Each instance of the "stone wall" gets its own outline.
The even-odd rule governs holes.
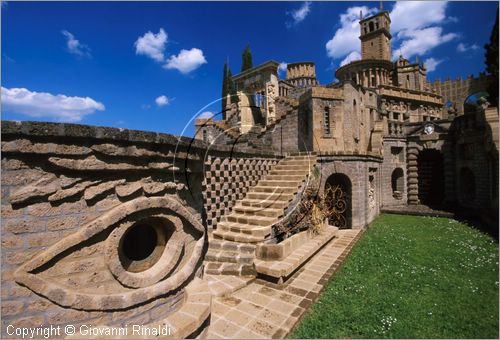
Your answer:
[[[248,154],[241,154],[235,157],[208,156],[205,165],[205,178],[203,184],[203,191],[206,216],[206,227],[215,229],[218,223],[224,215],[230,212],[236,201],[243,199],[250,188],[256,185],[259,180],[264,177],[275,164],[277,164],[279,159],[273,156],[263,157],[263,156]]]
[[[210,296],[207,288],[205,303],[196,308],[189,308],[187,292],[196,282],[195,278],[200,274],[206,238],[202,220],[203,204],[202,189],[204,144],[163,134],[77,125],[2,121],[2,256],[2,336],[6,336],[6,326],[35,327],[45,324],[60,325],[72,324],[76,326],[83,324],[121,326],[133,324],[153,324],[177,318],[176,311],[188,308],[192,312],[183,318],[197,318],[188,324],[175,323],[172,332],[180,337],[192,334],[203,324],[210,312]],[[127,235],[145,231],[157,235],[146,239],[144,247],[128,246]],[[152,246],[154,250],[144,253],[136,252]]]
[[[454,143],[452,150],[455,156],[454,170],[455,174],[454,179],[457,200],[462,207],[477,210],[484,212],[498,210],[498,113],[495,108],[490,108],[483,111],[458,117],[454,121],[451,127]]]
[[[382,204],[384,207],[393,206],[407,205],[407,185],[406,174],[407,170],[406,157],[406,142],[405,138],[386,138],[384,140],[384,157],[383,162],[381,165],[381,182]],[[396,188],[393,188],[393,179],[395,182]],[[398,177],[402,172],[402,178]]]
[[[382,184],[381,181],[380,168],[381,158],[370,156],[346,155],[339,155],[335,156],[319,156],[319,164],[321,171],[320,193],[322,194],[329,177],[335,174],[341,174],[347,176],[351,184],[350,202],[351,214],[350,226],[354,229],[364,228],[373,221],[376,216],[380,213],[381,197],[382,194],[381,189]]]
[[[294,109],[294,110],[285,115],[274,124],[266,129],[263,133],[258,136],[261,141],[277,154],[283,155],[287,153],[297,152],[299,149],[299,143],[300,139],[299,134],[299,114],[298,109]]]

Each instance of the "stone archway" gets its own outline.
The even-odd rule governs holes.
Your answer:
[[[418,188],[418,198],[420,203],[435,208],[440,207],[443,203],[445,195],[444,190],[444,167],[443,156],[440,150],[433,149],[425,149],[420,151],[417,158]]]
[[[328,206],[333,212],[332,216],[329,219],[329,224],[340,228],[341,229],[348,229],[352,228],[352,184],[348,176],[340,173],[335,173],[328,177],[325,184],[325,194]]]

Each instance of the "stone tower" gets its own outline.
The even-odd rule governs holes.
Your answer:
[[[365,19],[360,18],[360,25],[361,35],[360,35],[362,54],[362,59],[368,59],[391,60],[391,39],[390,26],[391,20],[387,11],[381,11],[381,12]]]
[[[298,62],[287,64],[286,80],[295,86],[300,87],[314,86],[319,84],[316,78],[315,69],[315,64],[312,62]]]

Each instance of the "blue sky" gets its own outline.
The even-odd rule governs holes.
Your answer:
[[[227,57],[234,75],[241,68],[241,53],[247,43],[252,47],[254,65],[273,59],[283,63],[306,60],[315,61],[317,76],[322,85],[334,81],[334,70],[342,64],[359,58],[358,22],[360,9],[365,15],[378,12],[377,2],[165,2],[9,2],[2,7],[2,119],[19,120],[62,121],[191,135],[194,129],[189,120],[198,113],[219,110],[220,104],[209,104],[220,97],[223,64]],[[429,80],[477,74],[484,69],[484,45],[489,39],[498,2],[433,2],[384,2],[384,9],[391,12],[394,56],[401,54],[414,62],[417,53],[421,62],[426,61]]]

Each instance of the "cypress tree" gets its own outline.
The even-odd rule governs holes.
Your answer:
[[[238,103],[239,101],[239,97],[237,96],[237,92],[235,84],[232,79],[232,73],[230,68],[228,68],[228,76],[227,74],[228,80],[228,93],[230,94],[232,103]]]
[[[229,94],[229,90],[228,71],[228,66],[227,59],[224,64],[223,71],[222,91],[221,99],[222,107],[222,111],[224,111],[227,103],[227,95]],[[223,118],[225,118],[225,114],[223,112]]]
[[[241,71],[243,72],[249,69],[253,68],[252,53],[251,55],[250,45],[247,45],[242,54],[242,64]]]
[[[486,71],[494,78],[488,89],[489,96],[489,100],[494,106],[498,106],[499,84],[499,47],[498,43],[499,37],[498,9],[497,11],[495,24],[491,33],[490,39],[489,43],[485,45],[485,57]]]

